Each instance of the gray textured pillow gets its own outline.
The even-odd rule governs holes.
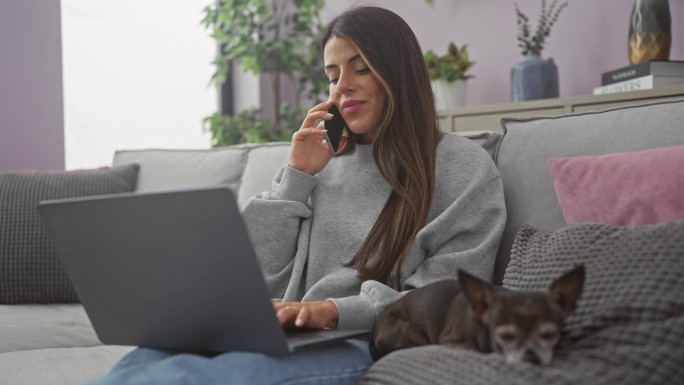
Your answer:
[[[57,199],[135,191],[139,166],[133,164],[127,166],[108,169],[86,170],[63,172],[20,173],[16,172],[0,173],[0,304],[79,302],[78,298],[59,260],[38,214],[37,205],[40,200]]]
[[[592,223],[572,225],[552,232],[541,231],[528,227],[522,228],[515,239],[511,253],[511,261],[505,273],[503,286],[515,290],[544,290],[554,278],[578,264],[584,264],[586,269],[585,287],[575,313],[567,319],[566,329],[570,338],[579,339],[619,325],[624,326],[660,322],[684,315],[684,222],[670,222],[661,224],[629,228]],[[635,334],[628,342],[638,343],[645,334]],[[684,342],[684,328],[678,335],[678,343]],[[655,330],[655,324],[650,324],[650,331]],[[684,326],[684,318],[680,321]]]
[[[582,224],[570,226],[551,232],[540,231],[529,227],[521,230],[516,237],[509,265],[504,278],[504,285],[513,290],[543,290],[560,274],[580,263],[585,265],[587,274],[585,287],[576,311],[567,321],[563,339],[555,354],[552,367],[545,367],[528,363],[507,363],[500,354],[488,354],[436,345],[400,350],[382,358],[369,369],[360,385],[387,384],[418,385],[427,384],[450,385],[557,385],[580,384],[684,384],[684,255],[684,221],[629,229],[597,224]]]

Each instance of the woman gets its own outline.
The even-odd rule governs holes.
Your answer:
[[[419,44],[409,26],[398,15],[376,6],[350,9],[331,22],[321,42],[326,74],[330,81],[330,100],[311,109],[293,138],[289,164],[275,177],[272,191],[250,199],[243,213],[272,297],[282,299],[273,304],[282,327],[371,329],[379,313],[405,291],[441,279],[454,279],[459,267],[485,279],[491,279],[496,251],[506,218],[501,179],[489,155],[478,145],[457,135],[439,133],[430,83]],[[251,353],[231,352],[210,358],[187,354],[174,355],[150,349],[138,349],[124,358],[100,384],[129,383],[300,383],[305,380],[320,383],[356,383],[371,362],[366,341],[351,340],[335,346],[278,358]],[[335,104],[348,126],[340,154],[333,154],[324,143],[325,131],[317,122],[333,118],[327,111]]]

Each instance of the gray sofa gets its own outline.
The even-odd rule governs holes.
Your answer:
[[[523,243],[562,238],[563,234],[553,233],[567,228],[547,164],[548,158],[569,157],[636,151],[684,144],[684,100],[680,100],[556,117],[542,117],[526,119],[502,119],[505,135],[492,132],[465,133],[490,152],[503,175],[508,221],[497,258],[494,282],[514,288],[541,288],[549,281],[545,274],[554,274],[569,265],[549,260],[550,269],[537,267],[525,256],[516,259],[514,266],[507,271],[512,250],[519,254]],[[81,305],[55,304],[0,305],[0,384],[79,384],[103,375],[130,347],[104,346],[98,341]],[[286,142],[260,145],[241,145],[209,150],[137,150],[116,152],[113,167],[134,163],[140,165],[136,191],[226,184],[236,190],[240,205],[256,193],[269,189],[272,177],[287,161],[289,146]],[[439,346],[407,350],[387,356],[373,366],[364,380],[365,383],[458,383],[459,377],[466,383],[531,383],[542,380],[546,383],[570,383],[563,370],[576,371],[586,367],[564,363],[563,357],[572,357],[571,353],[559,355],[560,369],[553,368],[541,374],[526,366],[500,371],[506,364],[494,355],[479,356],[471,352],[453,352]],[[622,356],[616,354],[614,363],[592,362],[585,374],[602,380],[595,383],[629,383],[628,378],[601,377],[602,373],[625,372],[641,380],[648,379],[629,372],[634,362],[621,362]],[[664,361],[651,363],[665,365],[654,372],[652,367],[644,368],[672,383],[684,383],[682,371],[684,352],[667,350]],[[570,337],[579,340],[592,324],[569,322]],[[682,334],[670,334],[664,340],[684,346]],[[684,302],[675,298],[667,304],[684,313]],[[589,296],[583,312],[578,310],[580,316],[593,309]],[[526,225],[528,238],[521,238],[519,231]],[[587,261],[594,273],[603,270]],[[526,270],[535,278],[526,281]],[[609,282],[596,275],[595,282]],[[581,376],[570,380],[586,383]],[[559,251],[549,251],[547,255],[563,254]],[[677,256],[684,261],[684,252]],[[675,329],[684,325],[675,322]],[[605,340],[606,345],[615,340]]]

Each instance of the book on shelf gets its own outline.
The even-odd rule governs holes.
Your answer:
[[[601,75],[601,85],[604,86],[642,77],[649,75],[670,77],[679,76],[684,76],[684,61],[649,61],[640,63],[605,72]]]
[[[664,86],[684,84],[684,75],[680,76],[664,76],[648,75],[616,83],[593,88],[593,95],[600,95],[618,93],[651,89]]]

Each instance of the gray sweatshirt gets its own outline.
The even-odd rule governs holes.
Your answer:
[[[309,301],[331,299],[339,311],[338,329],[371,329],[383,309],[396,300],[406,291],[442,279],[455,279],[457,269],[463,269],[484,279],[491,280],[496,252],[506,220],[506,215],[501,177],[488,153],[476,143],[455,134],[445,134],[438,145],[434,196],[427,223],[419,232],[403,264],[401,288],[393,287],[396,278],[392,277],[389,285],[375,281],[360,281],[354,269],[343,266],[355,255],[382,210],[391,190],[374,163],[371,145],[357,145],[354,154],[334,157],[318,175],[312,176],[285,166],[274,179],[272,191],[260,194],[250,199],[243,210],[249,233],[272,297],[286,301]]]

